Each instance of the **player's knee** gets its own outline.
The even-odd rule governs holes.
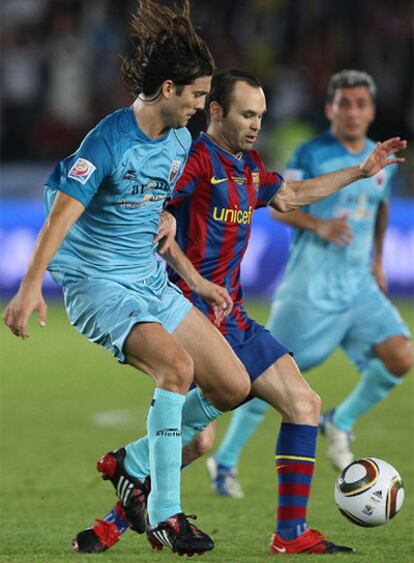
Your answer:
[[[319,422],[321,407],[321,400],[318,394],[311,389],[307,389],[306,392],[301,393],[301,395],[296,398],[291,406],[289,416],[291,423],[304,424],[317,425]]]
[[[197,438],[197,452],[199,457],[204,455],[208,453],[211,449],[214,442],[215,434],[214,432],[202,432]]]
[[[210,401],[217,408],[222,411],[228,411],[233,409],[242,403],[248,396],[251,390],[250,379],[242,379],[234,381],[229,385],[220,388],[220,390],[212,395]]]
[[[387,370],[392,374],[398,377],[406,375],[409,370],[413,367],[414,363],[414,352],[412,346],[409,341],[405,341],[403,345],[394,348],[383,360],[383,362]]]
[[[192,359],[187,353],[183,352],[178,356],[176,356],[170,364],[163,369],[161,374],[157,377],[158,383],[160,386],[173,392],[182,393],[186,393],[190,387],[192,383],[194,375],[194,367]]]

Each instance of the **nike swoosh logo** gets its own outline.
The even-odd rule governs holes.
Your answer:
[[[222,178],[224,179],[217,178],[214,176],[213,176],[210,181],[213,185],[219,184],[228,180],[228,178]]]
[[[276,546],[276,545],[271,546],[278,551],[280,553],[284,553],[286,552],[286,548],[285,547],[281,548]]]

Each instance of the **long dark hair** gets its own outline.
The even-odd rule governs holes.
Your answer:
[[[173,9],[163,6],[152,0],[139,0],[137,9],[132,18],[131,25],[132,55],[123,59],[121,71],[123,80],[127,88],[135,97],[141,94],[148,96],[153,96],[157,94],[160,87],[165,80],[172,80],[178,87],[190,84],[199,77],[212,75],[214,68],[214,61],[206,44],[194,28],[190,19],[190,0],[184,0],[183,8],[179,10],[176,5]]]

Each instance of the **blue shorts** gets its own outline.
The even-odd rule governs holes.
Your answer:
[[[85,278],[81,279],[65,279],[63,286],[64,299],[67,312],[71,324],[92,342],[102,345],[107,349],[122,363],[126,362],[123,350],[124,344],[133,326],[138,323],[147,322],[153,322],[161,324],[169,333],[173,332],[184,319],[193,306],[183,295],[180,289],[170,282],[163,270],[159,270],[155,275],[145,280],[128,284],[108,279]]]
[[[251,325],[247,330],[233,330],[224,336],[234,351],[237,356],[244,365],[252,383],[283,355],[289,353],[288,349],[275,339],[268,330],[261,325],[249,318]]]
[[[291,350],[300,369],[304,371],[320,364],[332,354],[336,347],[340,346],[352,362],[356,364],[360,371],[363,371],[374,356],[373,347],[393,336],[401,335],[410,338],[409,330],[401,318],[398,311],[380,290],[374,280],[369,279],[359,291],[349,306],[344,311],[325,311],[308,302],[288,299],[275,300],[272,305],[271,315],[267,325],[271,333],[285,344]]]

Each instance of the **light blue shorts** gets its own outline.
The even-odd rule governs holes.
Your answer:
[[[122,363],[126,362],[123,350],[124,344],[133,326],[138,323],[147,322],[153,322],[161,324],[169,333],[173,332],[184,319],[193,306],[183,295],[180,289],[169,281],[165,272],[163,271],[145,280],[128,284],[108,279],[100,279],[86,278],[74,280],[65,279],[63,286],[64,299],[67,313],[71,324],[92,342],[102,345],[112,353]]]
[[[361,289],[349,306],[345,310],[328,312],[304,301],[284,299],[273,301],[271,313],[267,326],[271,333],[291,351],[301,370],[305,371],[320,364],[329,357],[339,345],[350,359],[362,372],[374,356],[373,347],[393,336],[400,335],[410,338],[410,334],[398,311],[379,289],[374,281],[369,280]]]

